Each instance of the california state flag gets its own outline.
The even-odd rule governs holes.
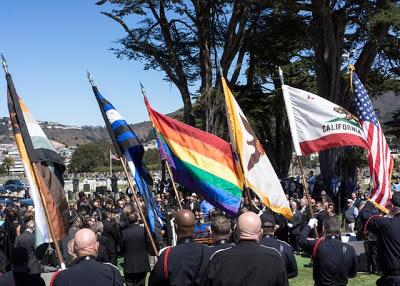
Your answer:
[[[306,155],[334,147],[347,146],[358,146],[368,149],[368,147],[365,134],[359,122],[358,118],[343,108],[321,97],[303,90],[294,88],[287,85],[282,85],[283,93],[295,151],[297,155]]]
[[[224,78],[221,77],[225,98],[227,119],[231,142],[239,168],[243,176],[247,186],[254,191],[257,195],[264,203],[268,207],[273,211],[284,215],[286,218],[291,219],[292,213],[287,199],[277,176],[262,146],[251,127],[249,123],[229,89]]]

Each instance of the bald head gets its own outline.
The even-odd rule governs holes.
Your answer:
[[[87,256],[97,256],[98,246],[97,238],[94,232],[91,230],[87,228],[83,228],[76,233],[74,239],[74,251],[77,255],[78,257]]]
[[[262,234],[261,224],[261,220],[259,216],[256,214],[252,212],[246,212],[239,216],[237,226],[237,231],[239,236],[241,240],[259,240]]]
[[[182,209],[176,213],[175,221],[176,227],[177,225],[177,230],[176,230],[178,238],[189,237],[193,235],[193,232],[195,224],[195,217],[192,211],[184,209]]]

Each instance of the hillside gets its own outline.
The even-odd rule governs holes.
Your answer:
[[[46,122],[40,122],[41,127],[49,139],[63,144],[67,146],[76,146],[93,142],[98,141],[110,140],[108,133],[105,127],[99,126],[85,126],[79,127],[73,126],[69,126],[54,122]],[[133,124],[131,126],[142,142],[146,142],[155,138],[154,135],[152,125],[150,121],[147,121],[139,123]],[[7,117],[0,118],[0,144],[5,144],[14,143],[14,140],[8,116]],[[168,115],[169,116],[175,118],[181,117],[181,111],[179,110]]]

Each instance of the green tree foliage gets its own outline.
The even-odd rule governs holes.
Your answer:
[[[384,124],[388,127],[388,133],[397,136],[399,139],[400,137],[400,110],[399,110],[393,113],[393,115],[392,120],[389,121]]]
[[[110,150],[114,151],[112,144],[108,142],[101,142],[97,143],[90,143],[79,146],[77,150],[74,153],[69,166],[69,172],[91,172],[98,171],[99,168],[109,166],[109,154]]]
[[[6,156],[3,161],[2,168],[3,168],[7,170],[7,174],[10,175],[10,170],[15,164],[15,162],[14,158],[10,156]]]
[[[148,166],[152,165],[156,165],[158,164],[160,169],[160,154],[158,150],[159,149],[148,149],[144,154],[144,163]]]
[[[119,40],[119,47],[114,49],[117,56],[133,60],[141,60],[146,64],[146,68],[164,71],[167,79],[178,87],[184,104],[184,122],[195,125],[194,113],[204,129],[227,139],[224,107],[217,70],[220,62],[225,77],[265,147],[279,176],[286,176],[292,152],[289,130],[277,73],[277,66],[282,66],[287,84],[314,92],[354,112],[353,97],[350,91],[346,64],[354,63],[356,71],[373,96],[378,96],[386,90],[399,91],[400,63],[400,1],[390,0],[364,1],[360,0],[348,1],[301,0],[295,1],[250,1],[232,0],[228,1],[170,0],[101,0],[97,4],[110,4],[111,11],[102,13],[117,22],[126,31],[126,36]],[[346,153],[355,149],[335,148],[320,154],[321,169],[325,179],[329,180],[341,162],[345,162]],[[191,98],[196,98],[197,107],[193,108]],[[193,84],[201,87],[194,91]]]

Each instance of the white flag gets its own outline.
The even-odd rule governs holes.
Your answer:
[[[242,170],[245,181],[248,187],[252,189],[265,205],[275,212],[284,215],[286,218],[291,219],[292,213],[287,199],[277,176],[262,146],[251,127],[247,119],[243,113],[228,87],[223,77],[221,78],[225,96],[227,118],[231,142]]]
[[[368,149],[368,146],[365,134],[359,122],[359,119],[344,108],[316,95],[303,90],[294,88],[286,85],[282,85],[283,93],[293,141],[296,154],[300,156],[322,151],[330,148],[344,146],[358,146]]]

